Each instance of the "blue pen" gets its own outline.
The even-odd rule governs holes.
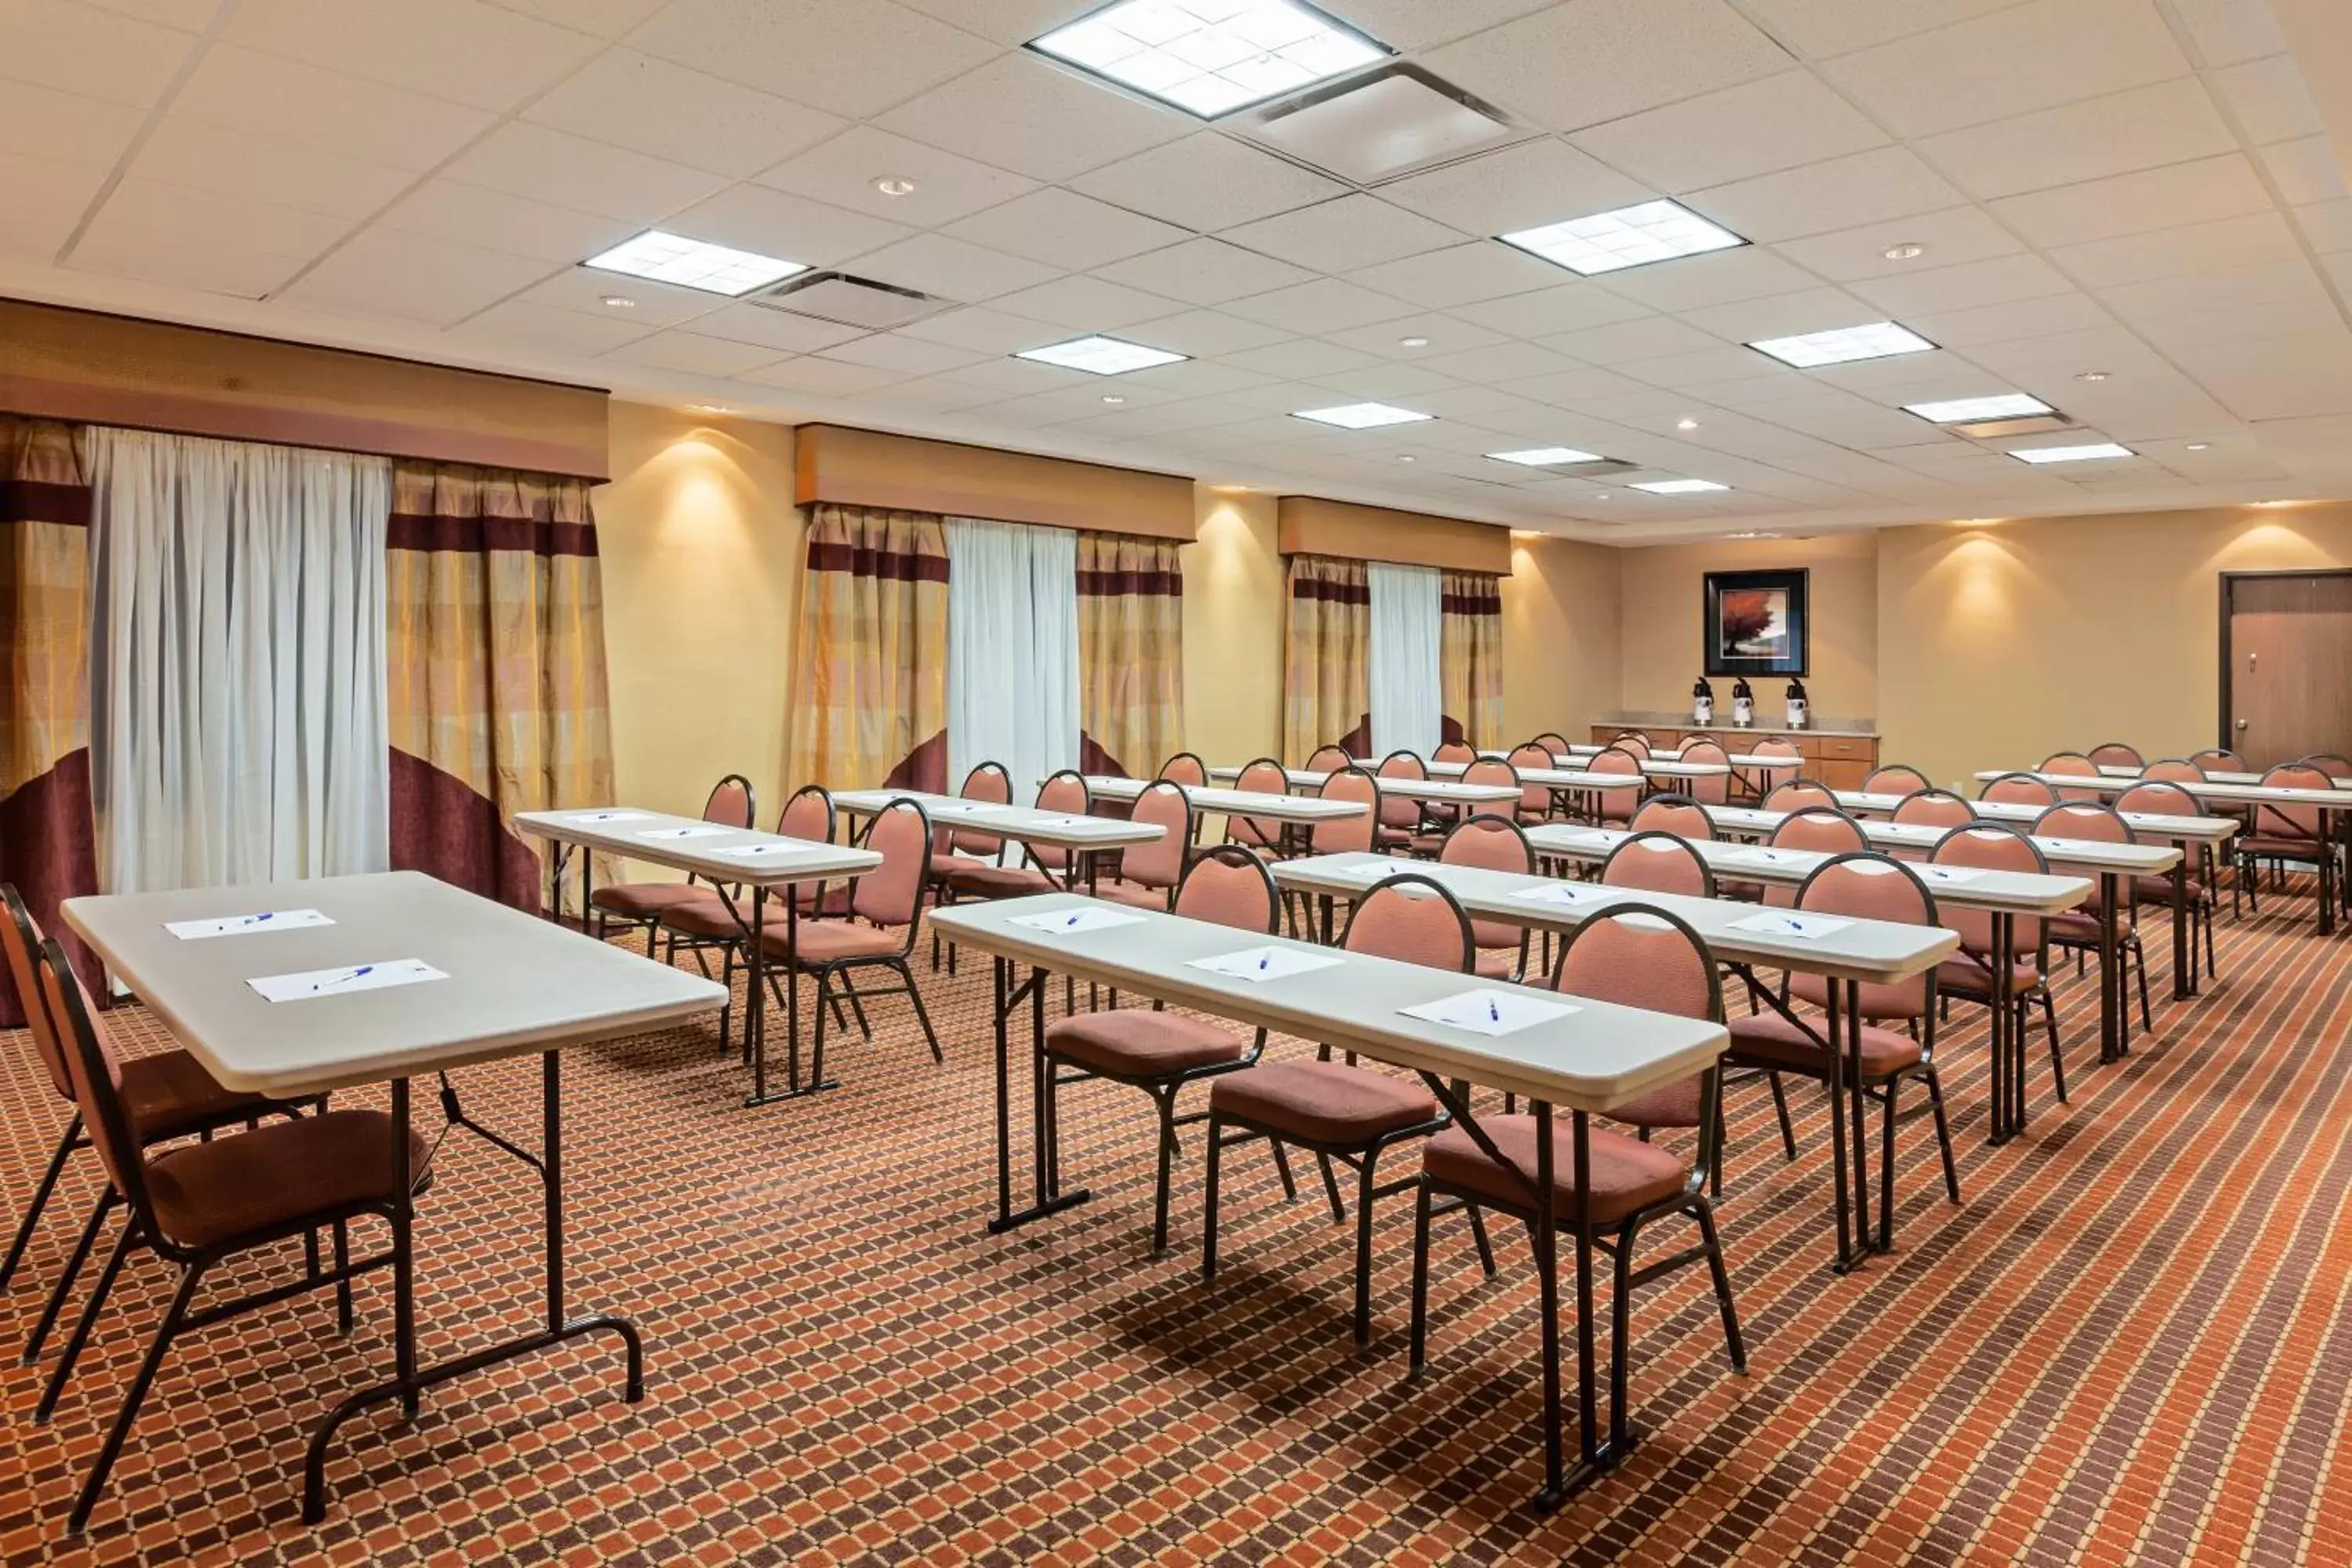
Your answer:
[[[1499,1011],[1498,1003],[1494,999],[1490,997],[1489,1008],[1490,1012],[1490,1021],[1499,1022]]]
[[[314,992],[350,982],[372,973],[374,966],[371,964],[360,966],[348,973],[325,982],[316,984],[313,987]]]
[[[1080,913],[1073,913],[1066,922],[1066,929],[1075,928],[1081,917]]]
[[[240,923],[246,925],[257,924],[267,921],[273,918],[274,911],[270,911],[250,916],[245,917]]]
[[[1262,955],[1259,966],[1262,972],[1270,966],[1271,951]]]

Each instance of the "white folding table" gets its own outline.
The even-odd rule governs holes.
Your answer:
[[[837,808],[854,816],[875,816],[900,799],[920,805],[934,828],[967,830],[1025,845],[1042,845],[1068,850],[1064,883],[1074,889],[1090,878],[1097,854],[1157,841],[1165,832],[1156,825],[1008,805],[999,805],[916,791],[879,789],[835,792],[832,798]]]
[[[1437,804],[1465,805],[1494,805],[1518,800],[1520,790],[1507,784],[1475,784],[1435,777],[1425,779],[1374,774],[1373,779],[1378,795]],[[1317,770],[1286,769],[1286,776],[1292,789],[1319,791],[1329,774]],[[1237,779],[1243,769],[1223,765],[1208,770],[1211,778],[1227,782]]]
[[[1364,816],[1370,809],[1362,802],[1323,799],[1319,796],[1246,791],[1211,785],[1178,784],[1195,811],[1219,814],[1228,818],[1245,817],[1281,825],[1285,852],[1303,852],[1311,828],[1319,824]],[[1086,775],[1085,781],[1094,800],[1123,804],[1134,803],[1151,782],[1114,775]]]

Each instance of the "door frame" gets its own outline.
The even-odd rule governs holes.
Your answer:
[[[2219,573],[2219,709],[2217,720],[2218,747],[2232,751],[2233,678],[2234,663],[2231,636],[2234,584],[2242,580],[2319,579],[2352,576],[2352,567],[2225,572]]]

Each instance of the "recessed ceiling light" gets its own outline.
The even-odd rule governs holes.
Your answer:
[[[1361,403],[1309,410],[1295,411],[1295,416],[1351,429],[1360,429],[1432,419],[1428,415],[1378,403]]]
[[[2200,452],[2210,449],[2210,443],[2197,442],[2189,444],[2185,449],[2193,452]]]
[[[1566,447],[1548,447],[1528,449],[1485,454],[1490,458],[1531,467],[1541,467],[1605,461],[1601,455]]]
[[[691,411],[717,415],[730,415],[734,412],[730,406],[706,403],[698,403],[688,405]]]
[[[608,309],[627,310],[635,308],[636,301],[629,297],[615,295],[607,295],[601,297],[600,302]]]
[[[1034,40],[1029,47],[1206,119],[1318,82],[1387,57],[1384,46],[1293,0],[1122,0]]]
[[[1888,247],[1883,253],[1886,260],[1904,261],[1915,259],[1925,254],[1926,247],[1922,245],[1911,242],[1904,242]]]
[[[1720,537],[1728,540],[1769,540],[1782,537],[1778,532],[1760,531],[1742,531],[1725,534]]]
[[[1501,239],[1586,277],[1664,260],[1747,245],[1746,239],[1711,223],[1673,201],[1661,200],[1500,236]]]
[[[2044,415],[2054,412],[2051,405],[2028,395],[2014,393],[1903,405],[1906,411],[1933,422],[1942,424]]]
[[[2106,442],[2062,447],[2010,449],[2009,455],[2021,460],[2036,465],[2130,458],[2137,455],[2131,449],[2117,443]]]
[[[1596,500],[1606,500],[1612,499],[1612,492],[1606,491],[1600,491],[1594,493],[1590,499]]]
[[[1111,394],[1103,395],[1102,400],[1106,405],[1123,405],[1127,400],[1123,395]]]
[[[1675,479],[1633,483],[1629,488],[1657,495],[1680,495],[1728,490],[1730,487],[1713,481],[1698,479]]]
[[[884,195],[895,198],[903,197],[912,194],[917,188],[917,184],[914,180],[901,176],[881,176],[873,181],[876,189]]]
[[[1401,463],[1417,463],[1417,457],[1412,454],[1399,454],[1395,460]]]
[[[1399,346],[1407,349],[1418,349],[1429,346],[1431,341],[1427,336],[1412,335],[1401,338],[1398,342]]]
[[[2307,504],[2300,500],[2270,500],[2252,503],[2254,507],[2265,509],[2288,508]]]
[[[1104,375],[1118,374],[1187,360],[1190,356],[1104,336],[1091,335],[1017,353],[1013,356]]]
[[[1685,416],[1677,421],[1676,427],[1679,431],[1686,432],[1696,430],[1700,427],[1700,423],[1696,418]]]
[[[2078,374],[2075,378],[2080,382],[2095,384],[2106,381],[2110,378],[2110,373],[2105,371],[2094,370]]]
[[[733,297],[809,269],[806,265],[650,229],[587,260],[586,267]]]
[[[1895,322],[1880,321],[1847,328],[1749,342],[1749,347],[1798,368],[1811,368],[1930,351],[1937,346]]]

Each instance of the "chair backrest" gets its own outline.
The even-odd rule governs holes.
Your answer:
[[[1552,769],[1559,766],[1554,754],[1538,742],[1529,741],[1513,748],[1507,758],[1517,773],[1522,775],[1529,769]],[[1539,784],[1523,784],[1519,806],[1524,813],[1542,814],[1549,809],[1551,798],[1549,786]]]
[[[1478,752],[1465,742],[1450,741],[1440,742],[1433,754],[1433,760],[1444,762],[1468,763],[1477,759]]]
[[[1724,1018],[1719,969],[1705,940],[1683,920],[1655,906],[1626,902],[1601,911],[1570,932],[1554,970],[1555,985],[1561,993],[1653,1012],[1719,1022]]]
[[[2145,781],[2179,784],[2205,781],[2207,774],[2205,767],[2196,761],[2179,758],[2168,758],[2147,763],[2141,772]]]
[[[1642,755],[1621,745],[1613,744],[1590,759],[1584,772],[1627,775],[1628,783],[1622,787],[1605,787],[1596,792],[1598,807],[1604,817],[1621,820],[1629,817],[1639,803],[1643,787]]]
[[[1570,743],[1565,737],[1554,732],[1542,732],[1531,738],[1528,743],[1542,748],[1552,758],[1565,757],[1570,754]]]
[[[1415,799],[1384,795],[1381,799],[1379,814],[1381,826],[1391,828],[1412,828],[1421,821],[1423,803]],[[1416,780],[1427,780],[1426,765],[1417,754],[1406,750],[1398,750],[1389,753],[1379,764],[1378,773],[1381,777]]]
[[[1952,828],[1938,841],[1929,858],[1935,864],[2035,874],[2047,872],[2046,858],[2026,836],[2001,823],[1975,823]],[[1992,917],[1988,911],[1956,907],[1945,911],[1941,923],[1960,934],[1966,945],[1979,952],[1990,951]],[[2043,945],[2045,921],[2040,917],[2017,915],[2011,927],[2011,955],[2038,952]]]
[[[1529,875],[1535,870],[1535,854],[1523,829],[1508,816],[1486,813],[1466,817],[1447,834],[1438,858],[1440,863],[1474,866]],[[1475,945],[1482,949],[1497,949],[1518,946],[1526,929],[1498,921],[1473,919]]]
[[[1638,757],[1646,759],[1653,754],[1654,745],[1646,733],[1639,731],[1620,731],[1612,739],[1610,744],[1632,751]]]
[[[1862,793],[1908,796],[1927,791],[1932,787],[1930,781],[1916,768],[1902,764],[1892,764],[1876,768],[1864,778]]]
[[[882,856],[882,863],[858,877],[853,884],[850,903],[851,911],[878,926],[908,928],[909,945],[924,888],[929,879],[932,848],[929,824],[919,803],[902,798],[892,801],[868,823],[862,841],[865,847]]]
[[[1352,764],[1327,775],[1319,794],[1323,800],[1360,803],[1368,807],[1363,814],[1316,823],[1310,830],[1310,843],[1313,852],[1322,854],[1369,851],[1375,844],[1374,825],[1381,800],[1374,777],[1360,765]]]
[[[1159,839],[1124,848],[1119,861],[1124,879],[1150,888],[1172,889],[1182,879],[1187,852],[1192,837],[1192,808],[1183,786],[1163,778],[1146,786],[1132,805],[1129,819],[1136,824],[1160,826],[1164,831]]]
[[[1355,760],[1346,749],[1335,744],[1325,744],[1316,748],[1304,764],[1306,772],[1330,773],[1350,765]]]
[[[2032,826],[2032,837],[2072,838],[2093,842],[2125,844],[2132,842],[2132,833],[2116,810],[2102,802],[2068,802],[2056,803],[2042,812]]]
[[[779,835],[819,842],[832,842],[838,823],[831,795],[820,784],[809,784],[793,793],[779,816],[776,830]],[[802,911],[816,910],[827,902],[827,883],[794,884],[790,895]]]
[[[2202,749],[2191,753],[2189,760],[2207,771],[2233,772],[2251,772],[2243,757],[2230,749],[2217,747]]]
[[[1781,737],[1767,737],[1755,742],[1747,748],[1750,755],[1776,759],[1771,763],[1759,765],[1750,770],[1759,797],[1767,795],[1774,789],[1795,779],[1803,763],[1802,752],[1797,744]]]
[[[2094,763],[2102,766],[2125,766],[2139,768],[2144,766],[2145,759],[2137,748],[2126,742],[2111,742],[2095,745],[2087,754]]]
[[[2115,801],[2115,809],[2119,813],[2190,816],[2206,815],[2195,798],[2175,783],[2160,780],[2146,780],[2126,791]],[[2161,835],[2153,835],[2154,841],[2164,842]]]
[[[1619,844],[1603,864],[1601,879],[1603,885],[1676,895],[1710,898],[1716,895],[1711,869],[1687,840],[1663,831],[1637,832]]]
[[[1796,890],[1794,906],[1803,911],[1930,927],[1941,924],[1935,900],[1924,881],[1907,865],[1884,855],[1859,850],[1841,854],[1819,866]],[[1933,969],[1893,984],[1864,983],[1858,990],[1858,1007],[1864,1017],[1926,1016],[1929,1010]],[[1806,1001],[1826,1008],[1831,982],[1822,975],[1792,973],[1790,993]]]
[[[2050,784],[2029,773],[2012,771],[1986,783],[1979,791],[1979,799],[1991,803],[2045,806],[2056,803],[2059,794]]]
[[[1170,757],[1160,771],[1157,778],[1174,782],[1188,788],[1203,787],[1207,782],[1206,765],[1197,754],[1188,752],[1181,752]]]
[[[2038,771],[2049,774],[2070,777],[2096,778],[2100,776],[2097,764],[2086,754],[2071,752],[2061,752],[2045,758]],[[2056,790],[2057,799],[2063,801],[2097,801],[2103,798],[2098,791],[2070,789],[2061,784]]]
[[[1712,818],[1700,804],[1685,794],[1661,794],[1646,799],[1632,816],[1629,826],[1635,832],[1661,831],[1687,839],[1712,840],[1718,837]]]
[[[63,1100],[76,1099],[65,1046],[50,1016],[39,974],[42,931],[14,885],[0,882],[0,952],[5,952],[7,971],[26,1016],[28,1031],[53,1089]]]
[[[1964,797],[1948,791],[1932,788],[1906,797],[1891,813],[1891,820],[1896,824],[1923,826],[1949,828],[1975,821],[1974,806]]]
[[[2285,805],[2264,802],[2257,804],[2252,823],[2252,833],[2258,836],[2319,841],[2325,833],[2321,808],[2315,805]],[[2329,775],[2314,766],[2299,763],[2275,765],[2263,773],[2261,783],[2266,788],[2288,788],[2329,792],[2335,787]]]
[[[1244,766],[1235,779],[1234,788],[1243,792],[1276,795],[1290,794],[1288,773],[1275,758],[1259,758]],[[1261,847],[1270,847],[1281,842],[1283,824],[1271,818],[1240,817],[1232,819],[1229,826],[1236,839]]]
[[[1009,773],[1001,763],[985,760],[970,770],[960,790],[961,798],[994,805],[1011,805],[1013,797]],[[950,834],[948,847],[965,853],[988,857],[1001,854],[1004,842],[994,835],[959,826]]]
[[[117,1194],[129,1205],[134,1224],[154,1234],[142,1143],[121,1096],[121,1058],[112,1043],[109,1030],[56,939],[47,939],[39,948],[41,992],[57,1033],[86,1129]]]
[[[1517,770],[1510,762],[1498,758],[1478,758],[1466,765],[1461,779],[1463,783],[1478,785],[1495,785],[1519,788],[1520,781]]]
[[[1174,895],[1173,913],[1254,932],[1276,932],[1282,906],[1278,891],[1262,858],[1244,847],[1228,844],[1209,847],[1186,869]]]
[[[1083,776],[1074,770],[1066,769],[1055,772],[1041,784],[1034,803],[1037,810],[1078,816],[1091,813],[1091,793]],[[1074,852],[1064,847],[1032,843],[1027,847],[1027,854],[1040,867],[1050,871],[1059,871],[1066,868]]]
[[[1730,777],[1727,770],[1725,773],[1689,777],[1683,780],[1683,790],[1690,798],[1702,804],[1725,805],[1729,799]],[[1685,763],[1724,766],[1728,770],[1728,754],[1721,744],[1709,738],[1696,738],[1685,742],[1677,760]]]
[[[2352,777],[2352,759],[2341,754],[2320,752],[2301,759],[2301,764],[2315,769],[2335,781]]]
[[[1475,952],[1470,921],[1454,896],[1435,879],[1421,873],[1405,873],[1377,885],[1355,904],[1340,944],[1345,950],[1467,973],[1475,967]]]
[[[748,830],[755,824],[754,787],[742,775],[730,773],[723,776],[707,796],[702,816],[706,822]]]
[[[1773,828],[1768,841],[1772,847],[1834,855],[1864,852],[1869,848],[1867,837],[1854,818],[1836,808],[1815,806],[1785,817]],[[1799,889],[1783,884],[1765,884],[1763,900],[1771,907],[1794,908]]]
[[[1790,780],[1773,788],[1761,803],[1764,809],[1790,813],[1814,807],[1838,808],[1839,804],[1833,791],[1818,780],[1801,777]]]

